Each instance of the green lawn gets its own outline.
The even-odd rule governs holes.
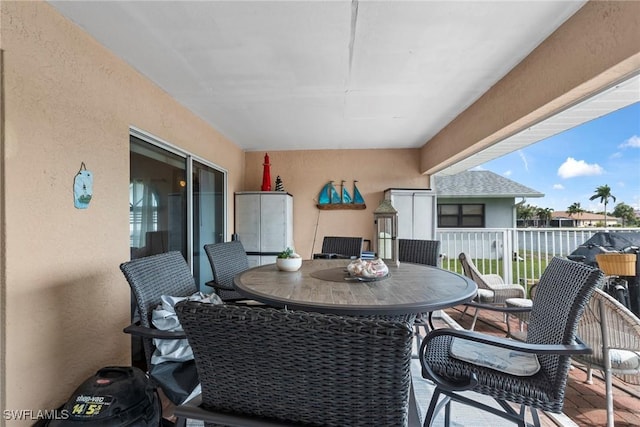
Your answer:
[[[537,281],[549,262],[542,257],[539,259],[537,253],[532,254],[526,253],[521,255],[524,259],[516,261],[512,261],[512,270],[513,272],[512,283],[517,283],[524,284],[524,279]],[[474,263],[482,274],[502,274],[503,268],[503,260],[473,259]],[[461,274],[463,273],[459,261],[455,260],[455,264],[452,259],[449,268],[446,261],[443,263],[443,267]],[[532,282],[529,282],[528,288]]]

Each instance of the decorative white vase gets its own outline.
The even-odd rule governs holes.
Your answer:
[[[299,258],[277,258],[276,261],[277,268],[282,271],[293,272],[299,270],[302,264],[302,258],[298,257]]]

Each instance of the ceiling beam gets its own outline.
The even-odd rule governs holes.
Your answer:
[[[517,66],[478,100],[424,145],[421,150],[421,173],[434,174],[519,132],[591,97],[640,72],[640,2],[610,1],[590,1],[569,19]]]

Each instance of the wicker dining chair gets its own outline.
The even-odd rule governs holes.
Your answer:
[[[129,284],[135,298],[139,321],[126,327],[124,332],[141,338],[143,346],[147,369],[153,369],[151,358],[155,350],[154,339],[185,339],[186,335],[182,332],[176,332],[164,331],[154,328],[151,320],[153,311],[161,302],[161,296],[165,295],[179,297],[185,297],[193,295],[198,290],[190,269],[182,254],[177,251],[173,251],[140,258],[122,263],[120,268]],[[181,403],[182,399],[186,398],[198,383],[194,361],[188,362],[164,362],[168,365],[172,364],[174,371],[181,372],[180,385],[176,386],[175,380],[171,374],[161,375],[151,374],[152,379],[162,388],[170,399],[176,404]],[[183,394],[171,391],[181,387],[187,391]]]
[[[469,307],[473,307],[475,311],[470,330],[474,330],[477,319],[480,312],[484,307],[497,306],[505,306],[505,301],[510,298],[525,298],[525,291],[524,287],[518,284],[509,284],[505,283],[500,275],[494,274],[481,274],[470,257],[463,252],[459,254],[459,258],[464,274],[478,285],[478,293],[474,301],[466,306],[463,315],[464,315]]]
[[[425,426],[429,426],[438,412],[445,406],[445,421],[449,421],[452,400],[487,411],[525,426],[526,409],[529,408],[534,425],[540,425],[537,409],[558,413],[562,412],[566,383],[572,355],[590,353],[590,348],[577,340],[576,332],[579,320],[596,286],[602,283],[604,276],[600,270],[583,264],[560,258],[553,258],[541,276],[531,313],[526,343],[467,330],[439,329],[430,332],[424,339],[420,349],[421,363],[424,377],[433,380],[436,385],[426,416]],[[489,396],[498,402],[502,410],[474,400],[472,396],[458,394],[468,390]],[[520,404],[520,411],[516,412],[509,403]]]
[[[250,268],[245,249],[240,241],[231,241],[204,245],[204,249],[209,260],[213,273],[213,280],[206,284],[214,288],[214,292],[224,301],[237,301],[246,299],[242,295],[238,293],[233,283],[234,276]]]
[[[184,425],[186,419],[197,419],[217,425],[250,427],[255,426],[307,425],[320,426],[403,426],[419,424],[411,389],[411,356],[412,330],[410,322],[343,316],[251,306],[227,305],[208,305],[195,302],[181,302],[176,305],[176,310],[193,350],[202,385],[202,398],[176,408],[177,426]]]
[[[440,241],[436,240],[402,239],[398,239],[399,259],[400,262],[407,262],[438,267],[440,263]],[[416,316],[415,329],[418,347],[419,347],[422,337],[420,330],[421,326],[427,330],[434,329],[432,318],[432,312],[421,313]]]
[[[592,384],[592,369],[597,369],[604,373],[606,393],[607,426],[612,427],[614,423],[612,376],[615,376],[625,382],[638,385],[640,381],[640,319],[618,301],[600,289],[596,289],[583,316],[578,325],[578,335],[582,341],[593,349],[593,354],[577,355],[573,357],[574,361],[586,365],[587,369],[586,383]]]
[[[353,258],[359,258],[362,253],[363,237],[349,237],[325,236],[323,240],[322,253],[314,254],[314,259],[321,258],[344,258],[348,259]]]
[[[440,241],[436,240],[401,239],[398,239],[399,261],[434,266],[440,266]]]

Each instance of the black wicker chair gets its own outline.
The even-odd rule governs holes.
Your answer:
[[[434,266],[439,266],[440,262],[440,241],[434,240],[399,239],[398,238],[399,261]]]
[[[212,286],[216,294],[224,301],[238,301],[246,299],[236,291],[233,281],[235,275],[249,269],[249,262],[244,247],[240,241],[231,241],[204,245],[204,249],[208,257],[213,273],[214,280],[206,283],[207,285]]]
[[[340,258],[344,259],[359,258],[362,252],[363,238],[361,237],[347,237],[325,236],[323,240],[322,253],[314,254],[314,259],[323,258]]]
[[[151,370],[150,374],[155,383],[164,390],[166,394],[176,405],[189,395],[189,389],[193,390],[198,383],[194,360],[187,362],[165,362],[162,368],[167,368],[164,375],[159,369],[158,374],[154,374],[151,359],[155,349],[152,339],[185,339],[186,335],[182,332],[176,332],[162,331],[154,328],[151,319],[153,309],[161,303],[161,295],[167,295],[181,297],[189,296],[197,292],[197,287],[189,267],[181,253],[177,251],[173,251],[140,258],[120,264],[120,268],[129,284],[135,298],[139,321],[125,328],[125,332],[142,339],[147,368]],[[179,384],[172,375],[176,372],[180,373]],[[175,391],[181,388],[185,390],[185,395]]]
[[[439,267],[440,262],[440,241],[434,240],[398,239],[399,261],[404,262],[420,264]],[[415,326],[416,330],[416,337],[418,341],[418,348],[420,345],[422,336],[418,328],[423,327],[428,330],[434,329],[432,321],[432,312],[418,314],[416,318]]]
[[[426,417],[424,425],[428,427],[442,407],[446,407],[445,420],[449,422],[451,400],[485,410],[525,426],[526,407],[529,407],[534,425],[539,426],[538,409],[558,413],[562,411],[568,372],[573,354],[589,354],[591,350],[576,339],[577,324],[597,284],[603,280],[603,273],[597,269],[583,264],[555,257],[548,265],[539,282],[531,313],[526,342],[491,336],[471,331],[447,329],[434,330],[425,337],[420,349],[421,363],[424,377],[433,380],[436,386]],[[473,350],[492,361],[491,347],[507,349],[510,358],[518,351],[536,355],[539,371],[518,376],[467,361],[452,355],[454,339],[466,343],[484,343],[485,347]],[[457,393],[466,390],[470,390],[493,397],[504,410],[489,406]],[[509,403],[520,404],[520,411],[516,412]],[[441,393],[445,397],[438,403]]]
[[[186,419],[198,419],[224,426],[281,426],[285,425],[334,426],[403,426],[419,424],[412,393],[410,372],[412,329],[409,322],[349,317],[270,308],[232,305],[210,305],[183,301],[175,306],[193,349],[202,384],[201,398],[176,408],[177,426],[184,425]]]

